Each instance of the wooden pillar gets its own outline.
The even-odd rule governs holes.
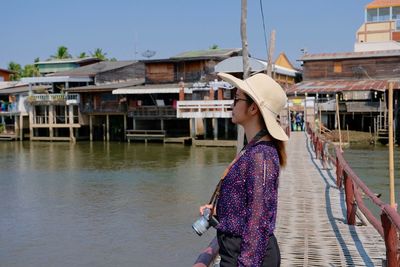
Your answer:
[[[218,120],[217,118],[213,118],[213,126],[214,140],[217,140],[218,138]]]
[[[351,179],[352,178],[349,178],[347,173],[343,173],[344,175],[345,196],[346,205],[347,209],[347,223],[350,225],[355,225],[356,220],[355,217],[356,211],[356,207],[354,197],[354,185]]]
[[[160,121],[160,129],[163,130],[164,130],[164,121],[162,118]]]
[[[93,141],[93,119],[92,115],[89,115],[89,119],[90,135],[90,141]]]
[[[205,117],[203,120],[204,135],[204,139],[206,139],[207,135],[207,120]]]
[[[24,140],[23,139],[23,117],[21,113],[20,112],[19,119],[19,126],[20,124],[19,131],[20,141]]]
[[[70,138],[72,142],[75,142],[75,140],[73,128],[72,126],[73,122],[73,105],[69,105],[67,106],[69,109],[69,126],[70,134]]]
[[[384,231],[384,238],[386,250],[386,266],[391,267],[398,267],[398,262],[399,260],[397,256],[397,245],[398,241],[396,228],[391,222],[386,213],[382,212],[381,217],[382,226]]]
[[[229,123],[229,119],[227,118],[225,118],[225,139],[228,139]]]
[[[49,111],[49,135],[50,139],[53,139],[54,136],[53,131],[53,123],[55,122],[54,117],[55,117],[54,114],[54,107],[55,106],[51,105],[49,107],[48,113]]]
[[[218,100],[223,100],[223,89],[222,88],[218,88]]]
[[[109,120],[109,116],[107,113],[106,118],[106,136],[107,136],[106,138],[107,142],[110,141],[110,134],[109,130],[110,130]]]
[[[32,140],[33,136],[33,129],[34,115],[34,111],[33,113],[34,106],[31,105],[29,109],[29,132],[30,140]]]
[[[133,130],[136,130],[136,121],[133,117]]]
[[[124,118],[124,140],[126,140],[126,136],[127,126],[127,116],[125,113]]]
[[[183,81],[183,80],[182,76],[181,79],[179,83],[179,101],[181,101],[185,100],[184,91],[184,87],[185,85]]]
[[[196,136],[196,118],[191,118],[190,121],[190,126],[191,138],[195,138]]]

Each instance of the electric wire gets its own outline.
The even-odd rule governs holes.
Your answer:
[[[260,0],[260,6],[262,18],[263,28],[264,37],[266,49],[267,54],[268,52],[268,45],[266,32],[265,21],[263,7],[262,0]]]

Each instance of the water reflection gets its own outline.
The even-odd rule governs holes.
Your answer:
[[[178,145],[107,143],[88,143],[1,142],[0,147],[0,258],[5,266],[157,266],[164,264],[175,266],[187,266],[191,264],[199,252],[208,242],[213,232],[199,238],[195,235],[190,227],[197,214],[198,205],[207,201],[223,170],[232,159],[235,153],[234,148],[195,148]]]

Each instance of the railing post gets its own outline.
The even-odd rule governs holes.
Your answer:
[[[347,223],[350,225],[355,225],[355,219],[356,209],[354,195],[354,185],[352,181],[348,176],[348,175],[345,171],[344,174],[345,195],[347,211]]]
[[[389,267],[398,267],[399,265],[399,261],[397,253],[397,247],[398,241],[397,232],[395,227],[390,220],[385,212],[382,212],[381,217],[382,225],[384,232],[384,238],[386,249],[386,261],[387,259],[386,266]]]
[[[343,183],[342,177],[343,175],[343,169],[338,157],[336,155],[336,184],[339,189],[342,187]]]

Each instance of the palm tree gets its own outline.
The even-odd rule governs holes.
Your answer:
[[[22,71],[22,77],[36,77],[40,76],[40,74],[39,70],[36,65],[30,64],[26,65],[25,65],[23,70]]]
[[[21,76],[22,68],[21,70],[21,65],[12,61],[8,63],[8,70],[14,73],[10,75],[10,80],[14,81],[19,80],[20,80]]]
[[[64,46],[59,46],[61,47],[58,47],[56,54],[51,56],[52,59],[64,59],[71,58],[71,56],[68,52],[68,48]]]
[[[219,46],[216,44],[212,44],[214,45],[210,46],[211,47],[208,49],[213,50],[219,49]]]
[[[107,60],[106,56],[108,54],[104,52],[104,54],[102,50],[103,49],[97,48],[96,48],[94,52],[91,52],[91,56],[102,60]]]
[[[89,56],[85,53],[87,52],[81,52],[78,57],[79,58],[85,58]]]

